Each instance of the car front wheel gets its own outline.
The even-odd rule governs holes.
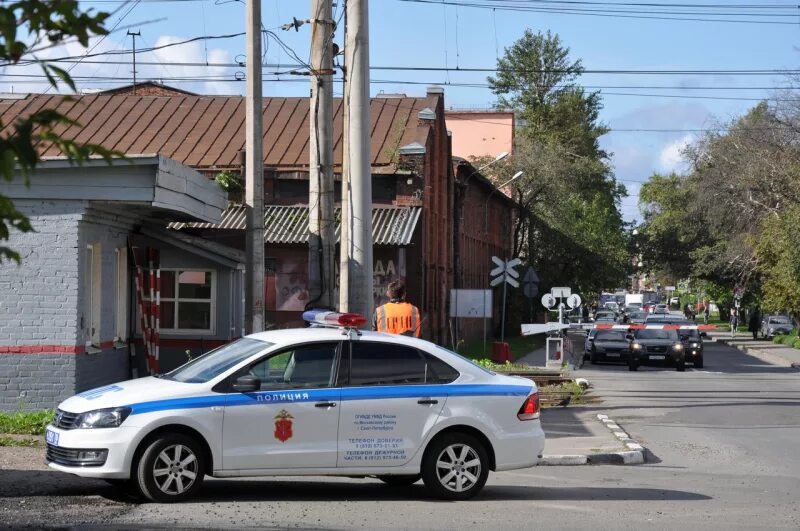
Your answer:
[[[422,478],[427,488],[437,497],[448,500],[464,500],[472,498],[480,492],[488,478],[489,464],[487,453],[482,443],[476,438],[470,435],[462,433],[448,433],[434,440],[428,448],[423,459],[422,472]]]
[[[206,463],[202,445],[193,438],[182,434],[173,433],[159,436],[148,445],[142,454],[135,471],[138,486],[145,498],[155,502],[167,503],[184,501],[194,496],[202,485]]]
[[[704,367],[703,358],[702,356],[699,356],[694,359],[694,368],[698,369],[702,369]]]
[[[686,357],[682,356],[677,359],[676,364],[676,368],[678,372],[684,372],[686,368],[685,358]]]

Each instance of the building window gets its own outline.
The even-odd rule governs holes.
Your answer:
[[[215,300],[215,275],[213,271],[201,270],[167,270],[161,269],[160,316],[160,327],[161,331],[190,332],[214,332]]]
[[[88,244],[85,251],[84,308],[84,314],[82,320],[82,327],[84,331],[85,343],[88,350],[100,348],[101,341],[100,334],[101,302],[102,298],[101,275],[101,248],[99,244]]]

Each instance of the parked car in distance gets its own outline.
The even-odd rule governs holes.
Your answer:
[[[656,314],[669,314],[669,309],[667,305],[665,304],[658,304],[653,307],[651,313]]]
[[[600,329],[590,341],[591,345],[590,352],[590,362],[594,364],[601,360],[614,361],[626,361],[628,356],[629,343],[625,330],[604,330]]]
[[[628,336],[630,340],[630,347],[628,361],[629,371],[636,371],[640,365],[674,365],[679,372],[685,371],[685,352],[683,344],[677,330],[673,329],[636,329],[633,334]]]
[[[618,318],[616,312],[608,311],[598,311],[595,315],[595,323],[618,323]]]
[[[794,323],[790,317],[783,315],[767,315],[762,319],[761,330],[762,336],[766,339],[770,339],[774,336],[780,334],[790,334],[795,328]]]
[[[627,314],[628,323],[633,324],[644,324],[649,316],[647,312],[641,311],[635,311]]]
[[[591,328],[593,329],[588,330],[585,340],[584,345],[584,360],[590,359],[591,349],[593,339],[599,330],[599,329],[595,328]]]

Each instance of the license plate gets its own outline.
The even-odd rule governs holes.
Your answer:
[[[46,431],[46,443],[54,445],[58,445],[59,441],[59,433],[52,431],[48,428]]]
[[[665,360],[666,358],[666,356],[662,355],[652,355],[651,354],[650,359],[655,360]]]
[[[607,353],[606,356],[609,357],[620,357],[620,354],[618,353]]]

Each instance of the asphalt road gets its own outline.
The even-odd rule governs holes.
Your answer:
[[[643,368],[632,374],[623,365],[586,366],[580,373],[591,380],[604,402],[592,408],[607,413],[650,450],[651,463],[639,466],[544,467],[492,475],[483,493],[472,502],[450,503],[429,500],[421,484],[408,488],[392,488],[370,479],[309,478],[262,480],[209,480],[197,502],[170,506],[131,503],[100,482],[43,471],[0,470],[0,526],[74,526],[84,528],[107,525],[117,528],[212,528],[409,529],[557,529],[800,529],[800,457],[800,371],[767,365],[732,348],[709,343],[706,352],[706,369],[679,373],[669,368]]]

